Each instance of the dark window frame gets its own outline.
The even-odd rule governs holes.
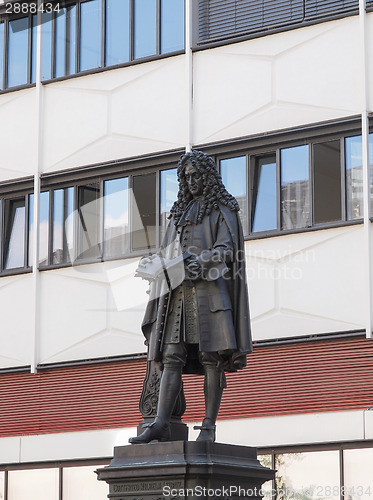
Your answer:
[[[3,75],[3,81],[1,86],[0,84],[0,94],[23,89],[35,87],[36,83],[32,81],[33,67],[36,63],[33,59],[33,44],[38,42],[33,40],[33,18],[34,14],[30,13],[28,14],[22,13],[7,15],[3,15],[0,10],[0,22],[4,24],[3,56],[3,67],[2,71]],[[9,87],[8,84],[8,74],[9,52],[9,23],[15,20],[22,19],[24,18],[28,20],[28,38],[27,61],[27,82],[17,85]],[[1,51],[1,44],[0,49]]]
[[[29,224],[30,216],[29,195],[33,193],[32,181],[26,181],[20,180],[19,182],[4,184],[0,184],[0,201],[1,199],[0,208],[0,276],[6,276],[26,273],[32,271],[32,267],[28,265],[29,241]],[[23,266],[12,268],[5,268],[6,248],[9,242],[7,242],[5,233],[7,226],[5,218],[9,215],[5,209],[5,204],[8,202],[14,201],[24,199],[25,213],[24,242],[23,255]]]

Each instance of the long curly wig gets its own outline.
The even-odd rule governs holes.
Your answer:
[[[170,212],[170,218],[173,217],[176,225],[179,221],[182,214],[190,201],[193,197],[189,191],[185,176],[185,171],[186,165],[190,162],[202,175],[204,187],[198,217],[196,222],[200,224],[205,215],[209,215],[213,209],[218,209],[218,205],[222,204],[234,211],[240,210],[237,200],[227,191],[217,170],[216,164],[212,158],[205,153],[197,150],[193,150],[181,156],[178,165],[177,173],[179,185],[178,197]]]

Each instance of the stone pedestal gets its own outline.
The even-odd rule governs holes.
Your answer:
[[[257,500],[261,499],[261,485],[274,477],[274,471],[259,465],[256,448],[216,443],[202,442],[174,441],[162,443],[157,442],[141,445],[131,445],[114,448],[114,459],[109,466],[97,470],[98,480],[106,481],[109,485],[109,500],[162,500],[173,499],[188,500],[202,498],[217,500],[246,499]]]

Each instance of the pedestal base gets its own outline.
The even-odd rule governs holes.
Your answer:
[[[118,447],[114,448],[114,458],[109,466],[97,470],[98,480],[106,481],[109,485],[109,499],[122,500],[158,500],[173,499],[188,500],[200,498],[207,498],[224,500],[239,499],[261,500],[261,485],[274,477],[275,471],[261,466],[257,459],[257,452],[255,448],[216,443],[177,441],[162,443],[155,442],[147,444]]]

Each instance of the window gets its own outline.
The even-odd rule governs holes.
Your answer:
[[[39,265],[48,265],[49,259],[48,251],[49,253],[49,191],[40,193],[39,222]],[[34,224],[34,195],[30,194],[28,198],[29,200],[29,225],[28,232],[29,236],[28,241],[28,266],[33,266],[33,246]]]
[[[129,196],[128,177],[123,178],[108,180],[104,182],[104,257],[111,258],[119,257],[128,254],[129,250]]]
[[[130,61],[130,0],[106,0],[106,56],[105,58],[106,66],[110,66]]]
[[[156,0],[134,0],[134,34],[135,38],[134,49],[134,55],[135,59],[141,58],[155,54],[157,49],[156,45],[157,43],[156,20],[157,11],[156,6]]]
[[[100,187],[98,182],[88,184],[78,187],[78,199],[77,222],[78,231],[77,254],[78,259],[100,258],[101,254],[100,214]]]
[[[101,10],[102,3],[101,0],[91,0],[80,3],[80,70],[82,71],[99,67],[101,64],[101,19],[102,15]]]
[[[339,463],[339,454],[337,450],[330,451],[306,452],[297,453],[281,454],[276,455],[275,467],[277,470],[276,478],[277,488],[292,491],[292,496],[296,498],[304,496],[309,499],[328,498],[331,500],[340,500],[339,488],[340,484]]]
[[[313,192],[314,200],[314,224],[342,220],[341,179],[341,149],[340,140],[336,140],[317,144],[314,144],[313,149],[314,173],[314,188]]]
[[[184,0],[161,0],[161,53],[163,54],[184,49]]]
[[[42,14],[42,76],[42,80],[50,79],[52,76],[52,13],[46,13],[46,12]]]
[[[52,469],[20,470],[8,471],[8,493],[7,498],[10,500],[34,500],[59,500],[59,470],[56,468]]]
[[[235,196],[240,206],[240,215],[242,224],[245,232],[247,232],[246,226],[247,224],[247,188],[246,165],[246,157],[244,156],[234,158],[224,159],[220,161],[220,171],[224,185],[231,194]]]
[[[56,21],[55,62],[55,76],[60,77],[75,73],[76,63],[76,5],[72,5],[61,9],[59,15],[56,16]]]
[[[309,161],[308,146],[298,146],[298,147],[282,149],[281,152],[281,211],[282,229],[289,229],[302,228],[309,226],[311,222],[310,191],[309,166]]]
[[[79,0],[50,13],[43,13],[42,72],[42,81],[67,76],[79,72],[127,63],[137,59],[180,51],[184,49],[184,0]]]
[[[261,156],[252,158],[250,168],[250,186],[251,208],[251,227],[253,233],[258,232],[278,229],[277,212],[277,187],[278,183],[277,176],[277,169],[276,154]]]
[[[351,220],[363,217],[363,177],[362,154],[362,136],[358,136],[354,137],[350,137],[345,139],[346,157],[345,165],[346,169],[345,176],[346,174],[346,189],[347,195],[346,199],[347,207],[347,218]]]
[[[138,255],[155,249],[159,239],[160,227],[176,198],[178,186],[175,168],[140,174],[131,174],[125,177],[98,178],[66,187],[51,188],[41,193],[40,226],[40,246],[47,242],[49,248],[40,253],[40,268],[70,264],[78,262],[87,262],[110,259],[119,259],[134,253]],[[162,183],[162,196],[157,195],[157,187]],[[51,214],[49,220],[46,214]],[[45,207],[42,199],[44,195]],[[42,255],[48,256],[42,259]]]
[[[12,269],[25,267],[25,251],[26,229],[26,201],[24,196],[23,198],[12,199],[4,201],[4,211],[5,215],[4,220],[4,269]]]
[[[165,170],[161,171],[160,186],[160,224],[162,231],[162,235],[163,235],[168,223],[168,218],[170,214],[170,211],[174,203],[177,199],[178,187],[177,173],[177,169],[175,168],[173,169]]]
[[[35,83],[36,69],[36,15],[30,15],[26,17],[22,17],[6,19],[0,23],[0,90]]]
[[[72,187],[59,189],[53,191],[53,209],[52,232],[53,236],[52,245],[52,264],[59,264],[71,261],[73,256],[73,222],[74,200],[74,191]]]
[[[371,466],[373,458],[373,448],[368,448],[366,449],[354,449],[344,450],[343,457],[344,455],[344,485],[349,495],[349,500],[357,500],[365,497],[368,498],[373,494],[371,477]]]
[[[8,23],[9,28],[8,37],[8,67],[7,71],[8,77],[8,87],[13,87],[23,85],[28,83],[28,45],[29,37],[28,33],[29,27],[29,17],[25,17],[19,19],[13,20]]]
[[[155,247],[156,243],[156,173],[134,176],[133,181],[132,223],[132,250],[150,250]]]
[[[95,472],[98,466],[80,466],[78,467],[65,467],[63,470],[63,491],[62,500],[81,500],[83,490],[85,498],[92,500],[101,500],[107,497],[108,490],[108,484],[102,481],[98,481]]]

